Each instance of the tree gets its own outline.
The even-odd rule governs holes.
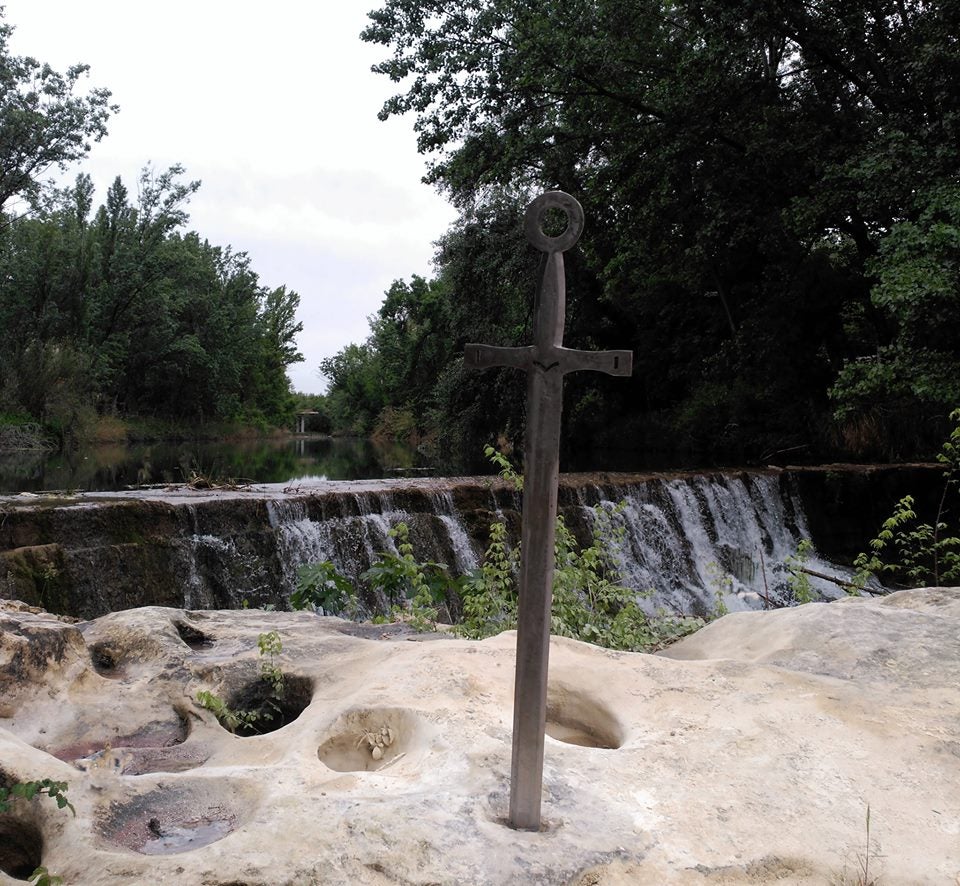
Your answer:
[[[533,5],[514,0],[385,0],[362,37],[391,51],[375,69],[402,86],[380,115],[413,114],[420,150],[431,157],[429,177],[461,208],[463,227],[508,199],[523,205],[536,189],[559,187],[579,197],[589,222],[579,249],[578,290],[567,327],[571,342],[601,340],[616,329],[617,346],[632,346],[637,358],[634,378],[623,394],[601,394],[602,408],[622,437],[658,420],[700,444],[757,459],[778,449],[831,445],[829,390],[844,366],[899,339],[901,319],[892,315],[877,292],[878,255],[894,256],[884,242],[898,226],[923,214],[916,197],[955,181],[960,140],[960,92],[954,87],[960,66],[960,8],[943,0],[856,0],[846,3],[740,0],[629,2],[625,0],[557,0]],[[489,258],[469,261],[478,274],[450,295],[466,311],[482,305],[481,266],[498,261],[491,245]],[[920,427],[943,410],[939,404],[914,410],[910,419]]]
[[[371,434],[376,419],[386,402],[380,382],[380,361],[375,348],[369,341],[360,345],[351,343],[332,357],[324,359],[320,365],[320,371],[329,381],[327,400],[328,411],[335,429],[362,436]]]
[[[371,343],[376,349],[380,361],[381,383],[385,397],[391,406],[405,410],[417,431],[425,433],[430,422],[430,412],[435,407],[434,387],[438,375],[451,360],[459,358],[451,339],[450,306],[445,283],[441,278],[429,281],[415,274],[409,283],[401,280],[394,281],[386,294],[381,308],[371,319]]]
[[[845,364],[831,390],[837,413],[848,428],[866,430],[871,423],[888,426],[884,455],[903,456],[916,448],[918,414],[929,415],[939,409],[945,415],[960,401],[960,185],[946,184],[918,194],[908,217],[894,224],[867,266],[876,281],[871,293],[871,303],[886,321],[890,331],[889,340],[868,342],[869,352]],[[867,433],[865,439],[851,439],[851,444],[870,451],[876,447],[876,435]]]
[[[110,90],[95,88],[78,95],[79,84],[89,71],[89,66],[77,63],[61,73],[31,57],[18,57],[10,54],[8,43],[14,27],[2,21],[3,12],[0,8],[0,211],[15,196],[35,201],[39,193],[42,175],[52,168],[65,169],[69,164],[86,156],[92,144],[105,136],[107,119],[119,109],[109,103]]]
[[[261,285],[246,255],[212,245],[195,233],[180,230],[187,220],[185,205],[200,183],[181,181],[182,169],[176,166],[158,175],[148,167],[141,176],[135,204],[119,177],[109,188],[106,201],[90,221],[91,191],[89,178],[81,174],[74,187],[52,192],[31,215],[15,219],[0,232],[0,407],[22,411],[70,436],[88,413],[148,415],[203,423],[207,419],[282,425],[292,417],[293,403],[285,368],[302,358],[294,345],[301,326],[295,319],[299,296],[283,287],[271,290]]]
[[[200,186],[199,180],[186,183],[179,180],[184,170],[177,164],[159,175],[148,165],[140,174],[136,204],[131,204],[128,190],[118,176],[110,186],[105,204],[98,209],[93,224],[98,266],[90,281],[88,334],[95,347],[95,372],[102,409],[112,409],[122,402],[125,409],[138,410],[135,378],[149,379],[167,360],[179,366],[190,363],[190,341],[184,341],[179,359],[160,344],[161,338],[172,339],[175,333],[168,321],[171,293],[167,284],[171,268],[178,263],[170,238],[187,220],[185,204]],[[131,374],[131,361],[140,366]]]

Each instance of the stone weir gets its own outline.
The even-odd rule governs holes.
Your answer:
[[[234,609],[246,606],[287,608],[300,565],[328,560],[355,582],[381,551],[396,551],[388,531],[400,521],[407,523],[417,559],[446,563],[455,575],[475,569],[484,554],[491,522],[504,521],[512,544],[519,536],[520,496],[510,484],[495,478],[468,477],[351,482],[333,481],[201,490],[182,487],[73,495],[0,497],[0,597],[19,599],[57,613],[85,618],[148,604],[190,609]],[[643,605],[699,614],[713,608],[716,591],[722,590],[729,609],[749,609],[786,601],[783,561],[804,537],[811,537],[824,558],[848,562],[867,542],[902,493],[932,496],[940,478],[932,467],[871,468],[833,466],[706,473],[562,475],[559,499],[561,514],[582,543],[590,538],[596,508],[624,502],[621,570],[626,586],[655,593]],[[367,589],[364,601],[372,611],[384,603]],[[829,597],[841,592],[826,582],[819,589]],[[730,577],[730,584],[718,582],[717,575]]]

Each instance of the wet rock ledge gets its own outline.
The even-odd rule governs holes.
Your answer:
[[[367,567],[390,522],[408,521],[419,557],[458,566],[457,559],[475,560],[486,547],[490,522],[504,520],[512,537],[518,538],[520,497],[512,486],[495,478],[462,477],[250,486],[231,490],[176,487],[116,493],[0,496],[0,596],[20,599],[58,613],[89,618],[146,604],[202,609],[273,605],[285,609],[300,563],[327,556],[355,575]],[[909,491],[921,501],[938,496],[940,471],[929,466],[872,467],[833,465],[823,467],[701,473],[562,474],[559,503],[568,525],[585,541],[591,532],[582,507],[604,499],[615,502],[637,490],[659,486],[661,500],[665,485],[679,480],[771,478],[786,506],[785,518],[797,522],[794,501],[801,502],[814,541],[823,556],[849,562],[866,544],[899,497]],[[309,530],[314,536],[312,547],[304,542]],[[317,539],[317,526],[323,526],[323,539]],[[650,490],[639,497],[656,499]]]

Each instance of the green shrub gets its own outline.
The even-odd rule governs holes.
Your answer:
[[[331,561],[327,560],[320,563],[306,564],[299,567],[296,587],[291,596],[291,605],[294,610],[301,610],[309,608],[318,609],[327,614],[354,617],[359,613],[359,604],[354,586],[346,577],[339,573]]]
[[[551,632],[614,649],[651,652],[701,628],[706,622],[700,617],[669,615],[662,611],[651,617],[639,606],[639,599],[653,595],[653,590],[639,592],[621,585],[620,550],[625,533],[622,517],[626,502],[613,506],[595,505],[590,543],[583,548],[561,517],[557,517]],[[477,640],[517,627],[520,546],[509,548],[505,523],[497,521],[490,526],[489,543],[479,566],[465,576],[452,577],[444,564],[415,559],[407,525],[401,521],[389,533],[396,541],[398,553],[380,552],[374,564],[360,576],[372,590],[381,593],[394,612],[420,631],[435,628],[439,606],[452,597],[460,597],[463,615],[454,630],[461,636]],[[300,567],[297,589],[290,599],[295,609],[315,605],[329,612],[356,612],[354,586],[327,561]],[[485,454],[500,470],[500,476],[522,490],[523,479],[506,456],[487,445]],[[714,617],[726,614],[720,591]]]
[[[451,577],[445,565],[431,561],[418,562],[413,555],[413,546],[409,539],[409,529],[406,523],[400,521],[388,534],[396,540],[398,554],[383,552],[378,553],[376,562],[360,576],[375,590],[381,592],[390,603],[400,611],[409,606],[409,621],[416,630],[431,630],[435,628],[438,617],[438,606],[444,603],[450,590],[457,590],[460,583]]]
[[[954,500],[960,483],[960,408],[949,415],[955,426],[938,455],[938,460],[944,469],[944,484],[936,514],[932,522],[921,522],[914,508],[915,500],[910,494],[901,498],[875,538],[870,541],[870,551],[860,553],[853,563],[858,570],[852,585],[852,593],[860,593],[872,575],[881,581],[886,578],[903,587],[950,585],[960,583],[960,524],[948,524],[947,519],[952,494]]]
[[[612,507],[595,506],[591,543],[582,548],[561,517],[557,518],[551,623],[551,633],[618,650],[654,651],[702,627],[705,620],[693,617],[674,617],[661,612],[655,617],[649,616],[639,605],[638,598],[652,595],[652,590],[639,593],[620,584],[618,553],[625,531],[621,518],[625,502]],[[497,522],[490,527],[490,543],[480,567],[467,577],[463,587],[463,618],[455,628],[461,636],[477,639],[516,628],[518,603],[516,578],[520,555],[519,547],[507,550],[505,524]]]

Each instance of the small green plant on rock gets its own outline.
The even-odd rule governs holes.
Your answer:
[[[397,553],[379,552],[376,562],[360,576],[375,589],[381,592],[394,607],[395,614],[408,621],[413,628],[419,631],[429,631],[435,629],[438,616],[438,606],[443,603],[450,588],[457,588],[459,583],[451,577],[445,565],[431,561],[417,561],[409,537],[409,528],[405,522],[400,522],[390,530],[389,535],[396,540]]]
[[[519,563],[519,547],[509,551],[506,542],[506,525],[500,521],[490,525],[489,543],[480,566],[465,577],[462,593],[463,617],[456,630],[460,635],[472,639],[479,639],[515,627],[517,622],[517,597],[514,587],[515,576]]]
[[[919,522],[914,507],[914,498],[908,494],[898,501],[891,516],[883,523],[877,536],[870,541],[870,551],[860,553],[853,563],[857,570],[852,586],[858,591],[862,590],[871,576],[889,579],[896,584],[906,587],[921,587],[927,585],[953,584],[960,581],[960,536],[949,533],[947,523],[939,519],[932,523]]]
[[[271,631],[267,633],[261,633],[258,638],[258,649],[260,657],[259,670],[261,680],[265,681],[271,688],[273,697],[276,701],[282,700],[284,693],[284,674],[276,662],[276,657],[282,653],[282,642],[278,631]]]
[[[881,880],[875,869],[871,870],[871,863],[881,858],[878,846],[871,839],[871,812],[869,803],[866,809],[864,850],[856,852],[856,870],[850,875],[846,869],[831,881],[832,886],[879,886]]]
[[[5,813],[10,811],[13,801],[19,798],[30,800],[37,796],[46,796],[55,801],[59,809],[69,808],[75,817],[76,814],[75,808],[65,796],[69,783],[46,778],[40,780],[24,782],[16,782],[6,786],[0,784],[0,813]]]
[[[517,472],[506,454],[499,451],[491,444],[484,445],[484,455],[493,465],[499,468],[499,476],[503,479],[513,484],[517,491],[523,492],[523,476]]]
[[[944,469],[944,485],[933,522],[921,522],[914,508],[915,497],[908,495],[901,498],[875,538],[869,542],[870,551],[860,553],[854,562],[857,572],[851,585],[851,593],[861,593],[870,577],[887,578],[896,585],[907,587],[950,585],[960,583],[960,525],[950,525],[947,520],[951,496],[955,499],[960,483],[960,408],[951,413],[950,418],[956,425],[936,458]]]
[[[731,594],[733,589],[733,577],[722,569],[714,560],[706,564],[706,570],[709,577],[709,581],[714,591],[715,602],[712,614],[714,618],[719,618],[729,613],[725,601],[725,595]]]
[[[27,881],[32,886],[62,886],[63,882],[63,878],[57,875],[50,873],[47,868],[43,866],[38,866],[30,875]]]
[[[818,599],[818,595],[811,584],[806,564],[814,550],[812,542],[808,539],[801,539],[795,553],[786,557],[784,563],[789,575],[787,582],[794,601],[799,604],[806,604]]]
[[[0,814],[9,813],[17,799],[29,801],[38,796],[46,796],[55,801],[59,809],[68,808],[76,818],[76,809],[65,796],[69,783],[46,778],[32,781],[10,783],[9,778],[0,769]],[[62,886],[63,878],[51,873],[43,866],[37,866],[25,881],[35,886]]]
[[[202,707],[210,711],[228,731],[235,733],[240,729],[255,728],[255,724],[259,717],[259,712],[235,710],[231,709],[224,700],[217,695],[207,690],[199,690],[196,695],[196,701]]]
[[[270,693],[257,710],[233,709],[219,696],[207,690],[199,690],[195,697],[198,704],[213,713],[224,728],[233,733],[257,733],[261,731],[256,724],[265,721],[269,722],[282,713],[281,705],[285,694],[284,675],[275,658],[282,652],[282,641],[277,631],[259,634],[258,640],[259,660],[259,678],[270,687]]]

